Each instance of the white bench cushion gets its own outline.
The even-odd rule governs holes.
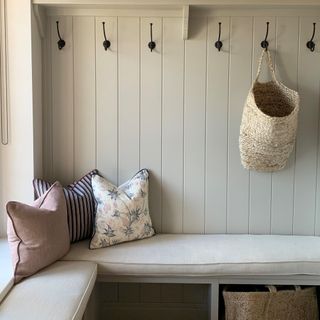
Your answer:
[[[44,269],[38,273],[26,279],[12,288],[10,292],[0,305],[0,319],[3,320],[32,320],[78,320],[82,319],[87,303],[95,283],[97,271],[96,264],[89,262],[71,262],[59,261]]]
[[[11,258],[8,244],[6,239],[0,239],[0,303],[13,286],[14,283],[13,278],[13,270]]]
[[[297,236],[259,235],[214,235],[160,234],[151,238],[122,244],[102,249],[89,250],[87,240],[73,245],[70,251],[63,259],[67,260],[73,260],[92,261],[98,263],[98,274],[105,275],[158,276],[207,276],[230,275],[294,275],[299,274],[320,275],[320,237]]]

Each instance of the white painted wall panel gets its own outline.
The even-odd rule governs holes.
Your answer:
[[[53,180],[60,179],[61,183],[66,184],[72,182],[74,178],[74,67],[73,31],[73,26],[72,17],[51,17],[51,44],[52,62],[51,66],[52,74],[52,120],[52,157],[53,166],[52,175]],[[56,21],[59,21],[59,26],[61,35],[66,43],[62,51],[58,49],[57,42]]]
[[[241,233],[320,234],[319,201],[320,162],[319,157],[319,96],[320,92],[319,47],[312,53],[304,46],[312,34],[312,23],[320,18],[309,16],[301,17],[292,10],[288,16],[284,10],[265,12],[255,10],[243,15],[243,11],[233,11],[223,10],[224,16],[208,17],[191,17],[189,39],[184,41],[181,36],[181,18],[167,17],[112,17],[98,16],[58,17],[67,46],[59,52],[56,46],[55,17],[50,20],[51,50],[47,56],[52,60],[51,90],[52,116],[47,115],[53,126],[48,135],[53,140],[52,159],[54,178],[69,182],[76,176],[97,166],[101,173],[113,182],[119,184],[130,178],[140,167],[150,168],[150,205],[152,218],[157,231],[179,233]],[[260,41],[265,37],[266,21],[270,21],[269,42],[278,77],[288,86],[301,92],[301,103],[297,146],[285,170],[273,173],[249,172],[241,167],[239,151],[239,131],[243,107],[250,86],[255,77],[258,59],[261,53]],[[102,21],[106,21],[107,36],[111,41],[111,48],[106,52],[103,47]],[[218,35],[218,24],[221,20],[223,48],[219,53],[214,45]],[[154,23],[153,34],[157,46],[153,53],[146,46],[150,40],[150,22]],[[261,80],[267,80],[267,70],[264,64]],[[43,159],[51,159],[49,154]],[[45,168],[48,174],[51,168]]]
[[[272,202],[271,225],[271,233],[275,234],[279,233],[292,234],[293,230],[293,219],[294,187],[295,161],[295,150],[294,150],[287,164],[286,168],[272,175]],[[278,79],[294,90],[297,90],[297,72],[298,52],[299,30],[299,21],[298,17],[277,17],[276,63],[276,71]]]
[[[95,59],[95,19],[92,17],[75,17],[73,20],[73,33],[74,55],[74,144],[74,178],[77,179],[81,177],[96,166],[96,93],[95,86],[96,88]]]
[[[205,233],[225,233],[227,229],[226,223],[227,221],[227,183],[228,155],[228,118],[229,84],[230,38],[230,17],[217,17],[215,18],[209,18],[208,24],[207,51],[207,83],[206,114],[206,172],[205,179],[206,183],[205,204]],[[217,38],[219,27],[219,22],[221,22],[221,39],[223,46],[220,52],[213,45]]]
[[[183,133],[184,128],[183,124],[184,62],[184,41],[181,40],[181,18],[163,18],[163,49],[162,98],[162,231],[177,233],[182,232],[183,216]]]
[[[184,203],[183,226],[183,232],[188,233],[204,233],[204,226],[205,172],[205,113],[206,85],[207,29],[207,23],[206,19],[195,18],[188,21],[191,26],[189,33],[190,39],[185,42],[185,65],[184,126]]]
[[[231,39],[230,50],[231,54],[230,61],[230,70],[229,75],[230,79],[229,90],[228,134],[228,189],[227,222],[227,233],[247,233],[249,230],[249,194],[250,190],[249,179],[249,172],[243,168],[240,162],[239,145],[239,131],[244,103],[251,84],[251,71],[253,19],[252,17],[231,17],[230,35]]]
[[[301,17],[300,20],[299,43],[298,88],[300,94],[301,104],[296,149],[296,154],[294,200],[294,207],[293,230],[293,234],[307,234],[314,235],[316,204],[316,183],[317,159],[318,137],[319,111],[319,100],[320,94],[319,81],[313,81],[319,76],[320,72],[319,54],[312,53],[305,45],[305,39],[310,36],[311,27],[316,18],[307,18]],[[320,38],[318,35],[315,41]]]
[[[249,233],[261,233],[266,234],[270,233],[271,225],[270,226],[271,216],[271,193],[272,173],[264,173],[252,171],[250,173],[250,180],[249,225]],[[269,31],[268,38],[269,46],[268,48],[271,52],[272,57],[274,57],[274,52],[276,40],[276,28],[275,17],[254,17],[253,34],[253,48],[252,71],[252,82],[256,78],[258,65],[258,61],[262,53],[262,49],[260,44],[262,39],[264,39],[266,32],[266,23],[269,22]],[[266,61],[263,62],[261,73],[259,79],[261,81],[269,81],[271,78],[269,69],[268,69]]]
[[[37,25],[36,19],[33,12],[32,13],[31,26],[33,31],[32,34],[32,66],[33,88],[33,127],[34,135],[33,133],[34,145],[34,174],[37,176],[43,176],[43,134],[43,116],[42,107],[43,103],[42,94],[42,83],[43,85],[42,76],[42,40],[38,30]]]
[[[43,140],[43,176],[50,180],[54,180],[53,167],[53,132],[54,134],[53,125],[53,112],[52,105],[53,101],[52,97],[53,93],[53,87],[52,83],[53,79],[52,74],[52,55],[53,57],[52,48],[52,42],[51,38],[52,36],[51,27],[53,27],[52,23],[52,19],[47,19],[45,26],[45,38],[42,42],[42,78],[43,82],[42,91],[43,103],[42,110]]]
[[[96,119],[96,138],[97,147],[96,151],[97,165],[102,175],[108,178],[112,183],[117,184],[118,180],[118,117],[118,60],[117,33],[118,27],[117,18],[113,17],[100,17],[96,19],[96,109],[97,114]],[[111,43],[110,48],[106,51],[103,45],[104,38],[103,33],[103,27],[102,22],[105,22],[105,26],[107,38]]]
[[[119,101],[118,110],[119,114],[118,127],[118,153],[119,161],[118,159],[119,185],[127,180],[139,169],[140,153],[140,66],[140,19],[136,17],[120,17],[118,20],[118,58],[119,78],[118,83]]]
[[[157,231],[161,232],[161,215],[162,209],[161,180],[161,170],[162,148],[161,142],[162,138],[161,126],[162,120],[162,18],[142,18],[140,30],[141,74],[140,93],[141,91],[140,114],[140,168],[152,168],[149,184],[150,192],[150,209],[152,221]],[[153,40],[156,44],[156,48],[151,52],[148,46],[150,39],[150,23],[152,23],[153,36]]]
[[[8,86],[9,116],[8,120],[9,140],[7,145],[0,144],[0,236],[6,236],[6,213],[5,206],[7,201],[14,200],[28,203],[32,203],[33,198],[32,181],[34,174],[33,114],[32,60],[32,43],[31,10],[30,1],[26,0],[11,0],[6,2],[7,26],[7,41],[8,67]]]

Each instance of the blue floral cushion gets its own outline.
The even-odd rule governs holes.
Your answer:
[[[142,169],[130,180],[126,182],[119,187],[117,187],[99,175],[93,175],[92,180],[93,193],[97,204],[97,208],[95,222],[95,231],[90,243],[90,249],[94,249],[113,245],[124,242],[150,237],[154,235],[154,231],[149,213],[148,198],[148,183],[149,175],[147,169]]]

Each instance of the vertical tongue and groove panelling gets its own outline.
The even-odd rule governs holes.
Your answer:
[[[49,178],[61,180],[65,185],[95,167],[114,184],[120,184],[131,177],[140,167],[150,168],[150,209],[156,230],[160,232],[211,233],[320,234],[319,146],[320,44],[312,54],[305,46],[311,36],[313,22],[319,22],[320,17],[296,14],[279,10],[279,17],[270,11],[264,15],[258,10],[249,11],[246,15],[231,9],[222,16],[191,17],[189,24],[189,40],[182,40],[182,17],[164,16],[53,16],[49,18],[47,32],[47,91],[46,110],[48,138],[46,142],[46,171]],[[299,91],[301,98],[301,107],[296,147],[286,168],[276,173],[249,172],[242,168],[238,149],[239,129],[244,101],[256,74],[257,60],[261,52],[260,43],[265,35],[266,21],[270,22],[268,38],[278,77],[288,86]],[[56,20],[60,21],[60,31],[67,44],[62,50],[57,50]],[[222,22],[222,49],[219,53],[214,46],[218,33],[218,22]],[[107,38],[111,41],[111,47],[104,51],[102,21],[105,21]],[[151,53],[148,44],[150,40],[150,23],[153,23],[153,37],[157,47]],[[319,31],[314,41],[319,44]]]
[[[184,125],[184,58],[184,53],[185,43],[181,39],[181,18],[169,18],[163,17],[163,25],[162,80],[162,135],[161,137],[162,143],[161,174],[162,178],[161,182],[162,188],[161,193],[162,205],[161,224],[162,230],[169,232],[176,233],[183,232],[183,197],[184,193],[183,186],[184,176],[183,165],[184,145],[183,141]]]
[[[272,175],[271,173],[264,173],[264,174],[252,171],[249,177],[250,189],[249,210],[249,232],[258,233],[265,233],[267,234],[271,232],[271,219]],[[256,77],[258,65],[258,60],[261,54],[261,48],[259,45],[262,40],[261,36],[266,32],[266,21],[269,21],[269,49],[271,52],[273,61],[275,61],[276,53],[276,18],[271,16],[265,17],[254,17],[253,22],[253,29],[252,33],[253,39],[252,68],[252,82]],[[262,71],[259,77],[260,81],[267,81],[271,79],[270,73],[266,63],[262,64]]]
[[[293,151],[288,163],[286,170],[280,171],[276,174],[272,174],[272,188],[271,195],[272,199],[271,210],[271,229],[272,233],[280,233],[289,234],[293,233],[294,216],[296,213],[294,206],[294,198],[296,162],[296,153],[299,147],[298,145]],[[277,67],[277,77],[281,76],[281,81],[294,90],[298,90],[298,85],[297,80],[298,72],[299,36],[299,17],[279,17],[277,20],[276,31],[277,29],[276,48],[276,54],[275,58]],[[305,106],[300,114],[305,111],[310,106]],[[306,47],[305,53],[310,55]],[[302,134],[300,129],[298,134]],[[299,214],[305,214],[304,211]],[[313,230],[309,230],[311,233]],[[299,198],[303,195],[301,194]]]
[[[52,60],[51,71],[52,75],[51,114],[52,132],[52,179],[59,179],[63,184],[70,183],[74,177],[74,100],[74,65],[73,24],[72,17],[61,17],[57,18],[53,17],[51,20],[50,28],[47,29],[51,31],[51,52]],[[56,20],[59,20],[59,26],[66,44],[63,50],[58,50],[57,43]]]

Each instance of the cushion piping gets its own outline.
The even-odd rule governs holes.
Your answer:
[[[150,263],[128,262],[109,262],[104,260],[92,259],[83,259],[75,258],[77,259],[68,258],[70,259],[66,258],[61,260],[66,261],[86,261],[106,265],[106,264],[121,265],[137,265],[144,266],[142,265],[149,266],[184,266],[182,267],[189,266],[200,266],[223,265],[239,265],[256,264],[260,265],[267,264],[282,264],[305,263],[313,263],[311,264],[319,263],[320,265],[320,261],[307,261],[303,260],[285,261],[278,261],[256,262],[252,261],[248,262],[226,262],[204,263],[182,264],[175,263],[177,264],[168,263],[164,264],[156,263]]]

